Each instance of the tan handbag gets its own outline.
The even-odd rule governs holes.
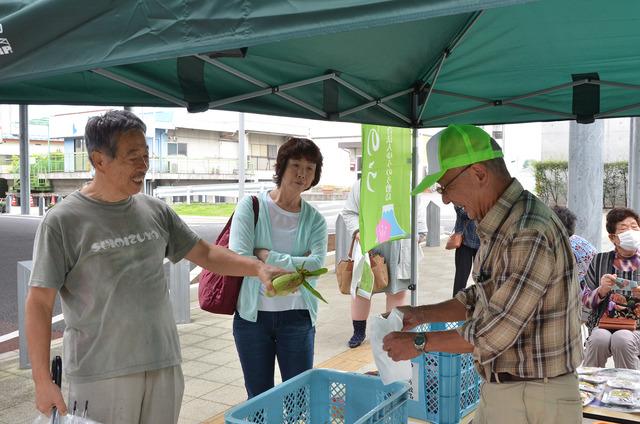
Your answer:
[[[450,250],[454,250],[460,248],[462,244],[463,238],[463,234],[461,233],[454,233],[449,236],[449,237],[446,244],[445,249]]]
[[[635,319],[627,318],[613,318],[609,317],[606,310],[598,322],[598,327],[604,329],[609,330],[612,332],[616,330],[620,330],[624,329],[632,331],[636,331],[637,322]]]
[[[389,276],[388,275],[388,270],[386,262],[383,256],[379,254],[370,254],[370,261],[372,270],[374,277],[374,282],[373,293],[379,293],[384,291],[388,285]]]
[[[348,295],[350,292],[351,284],[354,262],[352,258],[352,255],[355,242],[355,234],[354,234],[348,254],[348,258],[341,260],[338,264],[336,268],[336,274],[340,293]]]
[[[340,261],[336,268],[336,274],[340,293],[348,295],[351,291],[351,285],[354,263],[352,256],[356,238],[354,236],[358,233],[354,233],[348,254],[348,258]],[[384,257],[378,254],[370,254],[369,256],[372,270],[374,277],[374,284],[373,293],[378,293],[384,291],[388,285],[388,269]]]

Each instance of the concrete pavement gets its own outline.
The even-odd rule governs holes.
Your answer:
[[[183,356],[183,372],[185,376],[185,391],[180,418],[180,424],[210,422],[230,407],[246,399],[243,378],[232,335],[232,317],[212,314],[200,310],[196,300],[192,304],[192,323],[178,326]],[[349,297],[339,294],[334,272],[331,272],[320,278],[318,290],[327,298],[329,305],[320,304],[316,338],[314,365],[320,365],[340,356],[350,349],[345,345],[352,332]],[[0,424],[31,423],[36,415],[34,404],[34,396],[30,370],[18,370],[17,350],[0,356]],[[425,255],[420,267],[422,285],[419,289],[420,302],[433,302],[443,300],[450,296],[453,274],[453,253],[441,247],[424,248]],[[384,297],[375,295],[371,313],[381,313],[384,309]],[[52,356],[61,353],[61,343],[59,339],[52,344]]]
[[[226,410],[246,399],[243,377],[232,336],[232,317],[212,314],[200,310],[196,301],[191,303],[192,323],[178,326],[183,356],[183,370],[185,377],[185,392],[179,422],[183,424],[205,423],[210,424],[224,423],[223,415]],[[349,297],[339,294],[334,272],[330,272],[320,278],[318,289],[330,303],[320,305],[316,337],[314,366],[327,367],[351,371],[363,372],[374,368],[368,343],[357,349],[350,350],[346,344],[352,332]],[[30,370],[18,370],[17,351],[0,356],[0,424],[30,424],[36,415],[34,405],[34,396]],[[454,253],[444,249],[444,242],[441,247],[423,247],[424,257],[420,264],[419,303],[434,303],[450,298],[454,272]],[[377,295],[373,300],[372,313],[384,312],[384,297]],[[52,355],[61,354],[61,341],[55,341],[52,345]]]

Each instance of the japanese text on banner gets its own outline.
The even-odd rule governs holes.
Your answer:
[[[403,128],[369,125],[362,125],[362,182],[360,186],[360,238],[363,253],[384,242],[405,238],[410,234],[410,213],[411,207],[410,186],[411,164],[410,160],[411,144],[411,130]]]

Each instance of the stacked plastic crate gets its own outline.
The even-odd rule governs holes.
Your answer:
[[[446,424],[456,424],[466,415],[477,407],[480,396],[480,378],[474,367],[472,354],[456,354],[433,352],[418,356],[412,362],[414,380],[409,395],[408,408],[410,417],[435,423]],[[418,329],[416,331],[443,331],[456,328],[462,324],[460,321],[450,323],[432,323]]]
[[[314,369],[305,372],[233,408],[225,414],[225,424],[270,424],[274,423],[291,424],[310,424],[315,423],[338,424],[398,424],[407,423],[408,418],[407,414],[408,384],[399,382],[384,386],[379,378],[365,375],[324,369]]]

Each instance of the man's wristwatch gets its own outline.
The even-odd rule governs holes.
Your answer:
[[[424,351],[424,347],[426,346],[427,342],[427,337],[426,333],[418,332],[420,333],[416,333],[416,335],[414,338],[414,345],[415,349],[421,353],[425,352]]]

